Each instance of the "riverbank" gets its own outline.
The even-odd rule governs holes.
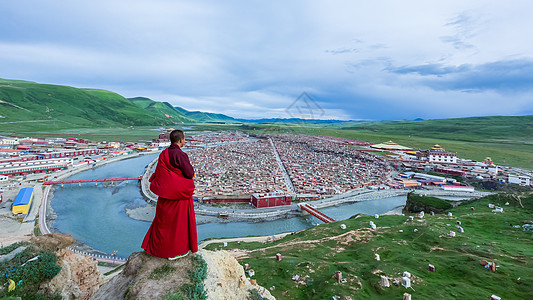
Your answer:
[[[128,184],[124,182],[112,188],[83,184],[79,187],[71,185],[56,189],[53,203],[58,215],[54,225],[62,232],[70,234],[79,241],[103,252],[110,253],[118,250],[117,256],[126,257],[131,253],[139,250],[140,242],[151,223],[137,221],[125,212],[134,207],[144,207],[144,217],[151,221],[153,215],[146,217],[153,208],[148,206],[139,193],[139,186],[135,184]],[[296,231],[315,226],[321,222],[317,219],[299,211],[296,205],[286,207],[257,209],[247,204],[224,207],[216,205],[205,205],[197,208],[198,218],[198,241],[214,238],[254,236],[270,236],[284,232]],[[404,195],[405,191],[389,190],[381,191],[359,190],[346,199],[329,198],[323,201],[330,202],[338,200],[345,205],[341,205],[319,209],[325,214],[337,220],[344,220],[356,214],[379,214],[405,203],[405,196],[390,197],[398,192]],[[155,155],[111,165],[76,176],[77,179],[129,176],[133,172],[141,174],[154,159]],[[227,219],[218,218],[221,211],[228,215]],[[357,203],[345,204],[350,201]],[[209,206],[209,210],[203,207]]]
[[[34,234],[34,230],[38,222],[39,229],[42,234],[59,231],[54,229],[52,224],[57,216],[51,206],[51,199],[53,199],[53,188],[50,186],[44,186],[36,180],[43,175],[29,175],[26,180],[10,187],[4,187],[4,200],[0,208],[0,245],[5,246],[21,241],[28,241]],[[56,180],[61,180],[79,173],[104,166],[110,163],[133,158],[154,153],[151,152],[147,153],[138,153],[125,156],[118,156],[99,161],[95,166],[86,164],[77,166],[72,166],[68,169],[48,174]],[[10,207],[19,190],[25,187],[34,187],[34,196],[27,215],[18,217],[12,215]],[[85,247],[81,242],[78,247]]]
[[[214,207],[207,205],[195,204],[195,209],[197,225],[215,222],[218,223],[241,222],[255,223],[258,222],[267,222],[305,215],[306,213],[301,210],[296,203],[286,206],[282,206],[274,208],[259,209],[251,208],[243,209],[235,208],[230,205],[226,207]],[[407,195],[408,190],[382,190],[356,189],[346,193],[319,200],[304,202],[319,209],[355,203],[363,201],[369,201]],[[155,215],[155,201],[149,201],[147,205],[125,210],[130,218],[141,221],[151,222]],[[421,194],[428,195],[453,197],[478,198],[492,193],[487,192],[452,192],[437,190],[417,190],[416,192]],[[401,214],[401,208],[396,208],[386,214]],[[151,194],[144,194],[145,198],[151,198]],[[149,175],[145,173],[145,178]],[[225,217],[220,217],[221,213]]]
[[[57,173],[56,172],[54,177],[56,181],[62,180],[82,172],[102,167],[108,164],[124,160],[136,158],[145,155],[155,154],[152,152],[140,152],[135,154],[127,155],[123,155],[117,156],[103,160],[99,161],[96,165],[83,165],[75,167],[75,169],[71,168]],[[46,216],[45,225],[39,224],[42,233],[49,233],[49,228],[53,228],[52,222],[54,221],[57,216],[51,205],[51,199],[53,199],[53,193],[54,189],[50,188],[47,199],[42,199],[47,203],[46,208],[42,213]]]

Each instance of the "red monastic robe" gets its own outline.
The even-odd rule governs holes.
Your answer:
[[[194,190],[194,183],[192,179],[185,178],[180,169],[173,167],[169,162],[168,149],[166,149],[160,154],[156,169],[150,180],[150,190],[159,196],[157,204],[155,217],[146,235],[142,244],[142,248],[149,254],[153,256],[164,258],[172,257],[186,253],[187,251],[198,252],[196,224],[193,201],[192,197]]]

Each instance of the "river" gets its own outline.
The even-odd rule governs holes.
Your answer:
[[[71,234],[76,240],[102,252],[111,253],[116,250],[119,257],[128,257],[132,252],[141,251],[140,245],[151,223],[130,219],[124,209],[146,205],[137,182],[122,183],[106,187],[101,184],[85,183],[80,186],[76,184],[67,184],[62,187],[56,186],[51,204],[58,217],[51,226],[61,232]],[[254,236],[265,235],[271,235],[284,232],[302,230],[323,222],[311,216],[306,216],[259,223],[236,222],[232,223],[208,223],[197,226],[199,241],[211,238]],[[157,157],[157,153],[115,162],[98,168],[79,173],[67,179],[84,179],[139,176],[144,173],[144,167]],[[372,214],[381,214],[406,202],[406,195],[378,200],[368,201],[321,209],[326,215],[338,220],[346,219],[358,213]]]

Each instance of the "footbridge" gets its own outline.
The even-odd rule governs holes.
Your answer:
[[[297,205],[303,210],[309,213],[325,223],[335,222],[336,221],[332,218],[319,211],[310,205],[305,203],[301,203]]]
[[[120,181],[137,180],[141,180],[143,176],[137,176],[139,177],[134,177],[114,178],[108,178],[90,179],[70,180],[49,181],[45,181],[42,185],[52,185],[61,184],[61,185],[69,183],[78,183],[97,182],[95,183],[102,182],[109,182]]]

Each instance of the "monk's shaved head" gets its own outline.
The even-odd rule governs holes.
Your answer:
[[[173,130],[170,134],[170,141],[173,145],[174,144],[181,140],[185,138],[184,132],[181,130]]]

